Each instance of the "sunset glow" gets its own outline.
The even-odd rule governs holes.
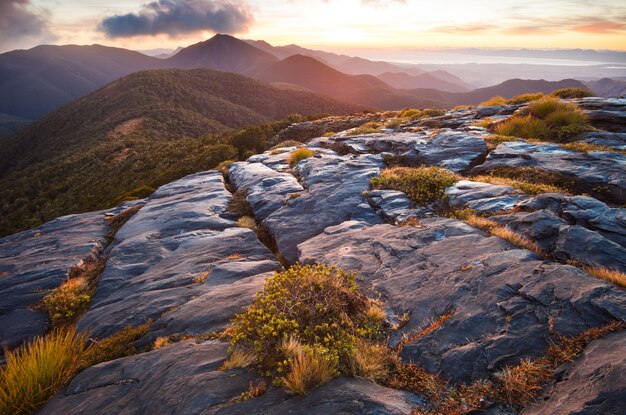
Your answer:
[[[373,0],[293,0],[289,1],[269,0],[218,0],[211,2],[196,0],[161,0],[160,9],[179,3],[208,3],[210,7],[221,8],[228,11],[217,15],[214,27],[191,28],[183,32],[172,30],[131,33],[126,32],[113,36],[105,31],[107,18],[148,16],[155,11],[149,8],[146,0],[114,0],[106,2],[91,0],[24,0],[5,3],[6,15],[16,11],[34,18],[40,25],[1,40],[0,49],[28,48],[41,43],[64,44],[102,44],[136,49],[173,48],[204,40],[220,30],[244,38],[265,40],[276,45],[293,43],[309,47],[323,47],[328,50],[347,48],[435,48],[456,47],[583,48],[626,50],[626,3],[619,0],[523,1],[489,0],[477,2],[450,0],[427,2],[416,0],[377,1]],[[229,26],[220,25],[220,20],[234,9],[241,14]],[[118,21],[108,20],[110,24],[131,23]]]

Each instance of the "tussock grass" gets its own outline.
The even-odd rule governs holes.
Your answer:
[[[562,101],[555,97],[547,96],[540,99],[530,102],[526,111],[528,115],[524,116],[520,115],[513,116],[506,121],[497,125],[494,129],[498,134],[533,139],[544,140],[554,142],[564,142],[581,133],[590,129],[588,118],[576,105]]]
[[[494,120],[492,118],[488,117],[479,120],[472,123],[472,126],[481,127],[486,129],[489,128],[489,127]]]
[[[290,153],[288,158],[288,162],[291,167],[295,167],[298,163],[314,155],[314,151],[304,147],[295,150]]]
[[[255,353],[251,351],[243,349],[238,348],[233,351],[230,355],[228,359],[222,364],[220,370],[225,371],[236,368],[243,368],[255,365],[258,361]]]
[[[529,115],[524,117],[515,116],[499,124],[495,127],[495,132],[500,135],[525,138],[546,139],[549,135],[549,125],[544,121],[533,117]]]
[[[593,92],[591,90],[584,88],[564,88],[555,90],[551,94],[552,96],[564,99],[581,98],[589,97],[594,96]]]
[[[134,355],[137,351],[133,343],[141,338],[149,331],[152,321],[150,321],[135,327],[127,327],[110,337],[102,339],[91,339],[94,343],[83,354],[81,358],[81,368],[89,367],[99,363],[116,359],[123,357]]]
[[[626,287],[626,273],[614,269],[610,269],[605,267],[590,267],[590,266],[583,269],[591,275],[597,278],[614,283],[615,284],[622,287]]]
[[[484,137],[487,147],[488,151],[494,150],[500,144],[507,142],[515,142],[520,140],[515,137],[496,134],[491,134],[485,137]]]
[[[365,135],[370,134],[377,133],[381,132],[381,128],[379,124],[375,122],[371,121],[366,123],[361,126],[347,132],[347,136]]]
[[[445,189],[455,183],[459,179],[456,175],[442,168],[436,167],[419,167],[415,168],[401,167],[393,167],[382,171],[380,176],[370,179],[371,188],[380,189],[387,189],[398,190],[406,193],[409,198],[418,204],[422,205],[445,198]]]
[[[531,93],[523,94],[515,96],[508,100],[508,104],[521,104],[529,102],[538,100],[544,97],[544,94],[540,92],[536,93]]]
[[[287,375],[281,378],[282,383],[287,390],[292,393],[301,395],[333,378],[337,372],[336,363],[317,348],[306,348],[295,340],[291,347],[291,355],[288,356],[289,368]]]
[[[365,342],[359,342],[346,359],[346,364],[348,367],[348,372],[353,376],[375,381],[380,381],[385,379],[389,376],[390,366],[392,362],[389,350],[385,345],[379,344],[372,344]]]
[[[490,99],[479,104],[479,106],[499,106],[506,105],[507,101],[504,97],[500,96],[496,96],[491,98]]]
[[[87,336],[83,334],[77,334],[74,328],[53,330],[50,334],[38,338],[18,349],[6,352],[7,365],[0,370],[0,414],[31,414],[38,407],[50,398],[73,377],[79,368],[80,360],[86,349]]]

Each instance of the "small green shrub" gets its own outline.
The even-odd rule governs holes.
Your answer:
[[[43,307],[48,313],[52,321],[53,326],[57,327],[63,325],[69,324],[75,321],[83,312],[87,310],[91,300],[91,292],[88,281],[84,278],[74,278],[67,280],[49,294],[43,298]]]
[[[515,96],[508,100],[509,105],[510,104],[521,104],[529,102],[538,100],[544,97],[544,93],[538,92],[540,93],[531,93],[523,94]]]
[[[437,108],[427,108],[429,109],[425,109],[421,112],[427,117],[433,117],[442,116],[446,114],[446,110]]]
[[[564,88],[555,90],[551,94],[552,96],[564,99],[581,98],[590,97],[594,95],[592,91],[588,89],[582,88]]]
[[[419,167],[415,168],[401,167],[394,167],[382,171],[381,176],[373,178],[369,181],[372,187],[378,189],[389,189],[398,190],[406,193],[409,198],[418,204],[422,205],[445,198],[445,189],[454,184],[457,180],[457,176],[450,172],[442,168],[436,167]]]
[[[275,383],[282,383],[287,380],[294,385],[304,385],[305,389],[314,386],[310,384],[311,373],[301,373],[308,367],[320,373],[312,378],[327,380],[329,369],[332,377],[346,371],[346,357],[352,353],[357,341],[377,339],[381,334],[382,328],[381,313],[372,312],[370,308],[378,306],[366,297],[357,287],[354,273],[322,265],[294,265],[286,271],[277,273],[266,281],[263,291],[258,294],[247,311],[234,317],[231,341],[231,351],[240,354],[244,351],[252,351],[255,355],[262,375],[275,377]],[[291,373],[296,366],[299,373]]]
[[[314,155],[314,151],[304,147],[295,150],[290,153],[288,159],[290,167],[295,167],[299,162],[313,156]]]
[[[421,118],[423,115],[421,110],[417,109],[408,108],[403,110],[400,114],[401,119],[402,118],[415,120]]]

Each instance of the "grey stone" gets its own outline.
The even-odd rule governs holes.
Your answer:
[[[369,155],[363,156],[344,156],[322,155],[321,157],[307,158],[297,167],[306,190],[301,195],[267,217],[263,222],[275,239],[279,250],[287,262],[294,263],[297,259],[297,244],[302,242],[322,232],[326,227],[336,225],[354,218],[363,218],[363,211],[366,200],[362,193],[369,188],[369,180],[380,173],[380,159]]]
[[[459,209],[466,208],[470,208],[481,214],[487,214],[499,211],[512,209],[518,203],[528,198],[527,195],[510,186],[502,186],[479,182],[475,182],[467,180],[462,180],[445,189],[449,205],[453,208]]]
[[[591,342],[579,357],[574,360],[563,365],[557,372],[557,381],[549,384],[538,398],[536,404],[532,404],[521,412],[522,415],[559,414],[612,415],[621,415],[626,413],[626,378],[624,374],[626,370],[626,333],[622,331]]]
[[[521,142],[504,142],[490,153],[484,163],[472,169],[471,174],[483,174],[502,167],[530,167],[564,175],[576,181],[581,191],[601,197],[608,197],[618,203],[626,203],[626,155],[612,152],[595,152],[583,153],[567,150],[557,145],[547,144],[534,144]],[[599,187],[607,190],[598,193]]]
[[[577,259],[589,265],[599,266],[626,272],[626,249],[619,245],[605,238],[597,233],[580,226],[562,225],[559,229],[559,237],[555,244],[553,254],[558,258],[564,261],[571,259]]]
[[[225,188],[221,174],[213,171],[189,176],[158,189],[147,201],[145,207],[121,228],[112,247],[107,265],[100,278],[99,285],[89,310],[78,322],[78,329],[90,331],[94,337],[109,336],[127,326],[136,326],[150,320],[154,320],[196,298],[208,294],[217,287],[230,285],[235,281],[278,269],[280,265],[271,252],[261,244],[252,230],[237,227],[226,211],[231,195]],[[198,325],[192,330],[205,331],[220,329],[224,322],[195,321]],[[190,324],[172,322],[170,317],[167,325],[174,327],[180,323],[190,330]],[[203,284],[195,281],[204,273],[209,274]],[[225,301],[223,292],[216,296]],[[180,317],[187,318],[182,311]]]
[[[359,283],[381,298],[396,315],[410,313],[409,323],[395,335],[395,342],[403,332],[409,334],[429,324],[432,319],[449,311],[454,313],[440,328],[408,344],[402,352],[402,357],[455,382],[466,382],[485,377],[507,365],[515,364],[525,357],[541,356],[554,339],[549,329],[551,319],[557,334],[574,335],[588,328],[602,325],[613,319],[626,320],[626,305],[620,288],[594,278],[574,267],[538,260],[534,254],[518,249],[496,237],[487,237],[484,233],[456,220],[439,218],[422,220],[420,228],[380,225],[328,234],[324,233],[299,245],[301,262],[321,262],[356,271]]]
[[[208,342],[204,343],[184,342],[153,351],[100,364],[87,369],[75,377],[66,388],[46,404],[38,413],[42,415],[63,414],[69,415],[92,414],[202,414],[210,407],[226,403],[247,390],[250,382],[256,378],[253,370],[220,371],[219,368],[227,356],[228,344],[220,342]]]

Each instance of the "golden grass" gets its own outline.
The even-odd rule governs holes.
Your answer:
[[[566,190],[550,184],[541,184],[531,183],[526,181],[487,175],[477,176],[471,177],[471,180],[493,184],[514,187],[530,195],[536,195],[546,193],[568,193]]]
[[[251,366],[257,363],[256,354],[252,351],[245,350],[240,348],[236,348],[230,355],[228,359],[224,361],[224,362],[220,368],[220,370],[225,371],[230,369],[239,368],[243,368]]]
[[[326,137],[331,137],[335,135],[336,135],[336,133],[331,131],[327,132],[326,132],[321,136]]]
[[[495,132],[500,135],[519,137],[524,138],[547,139],[550,133],[550,129],[548,125],[544,120],[533,117],[529,115],[527,116],[514,116],[499,124],[495,128]]]
[[[491,98],[490,99],[479,104],[481,106],[499,106],[506,105],[507,101],[504,97],[500,96],[496,96]]]
[[[540,92],[537,93],[528,93],[515,96],[508,100],[509,105],[510,104],[521,104],[529,102],[538,100],[544,97],[544,94]]]
[[[309,149],[305,147],[303,147],[292,151],[289,155],[288,160],[290,167],[294,167],[300,162],[314,155],[314,151]]]
[[[375,122],[371,121],[366,123],[361,126],[349,131],[346,135],[349,136],[364,135],[368,134],[379,133],[381,129],[380,125]]]
[[[379,381],[388,378],[391,362],[391,358],[389,350],[385,345],[379,344],[370,344],[366,342],[360,342],[348,356],[346,362],[348,368],[348,372],[354,376],[359,377],[373,381]]]
[[[507,241],[517,246],[530,251],[542,257],[544,253],[537,243],[522,235],[490,219],[485,218],[472,213],[463,213],[459,215],[461,219],[471,226],[478,228]]]
[[[614,269],[610,269],[605,267],[593,267],[589,266],[584,268],[586,272],[595,277],[603,280],[611,282],[622,287],[626,287],[626,273]]]
[[[399,342],[394,349],[395,352],[400,353],[407,344],[412,343],[425,336],[432,333],[442,326],[448,320],[452,317],[453,313],[452,311],[448,311],[442,315],[432,319],[430,323],[416,332],[409,334],[404,334]]]
[[[0,414],[32,414],[37,407],[44,403],[68,382],[78,370],[81,357],[85,351],[87,336],[83,334],[77,334],[74,328],[60,330],[54,330],[44,337],[39,337],[22,347],[13,351],[6,351],[7,365],[0,370]]]
[[[515,142],[520,140],[515,137],[495,134],[491,134],[483,138],[486,142],[487,148],[490,151],[494,150],[500,144],[507,142]]]
[[[89,367],[99,363],[124,357],[133,355],[137,352],[133,343],[138,340],[146,334],[150,328],[152,320],[135,327],[127,327],[121,330],[112,336],[107,338],[97,340],[93,339],[94,344],[86,350],[81,359],[81,368]]]
[[[584,88],[563,88],[555,90],[551,94],[552,96],[565,99],[590,97],[594,95],[592,91],[588,89]]]
[[[281,142],[271,147],[270,150],[275,150],[280,148],[289,147],[295,147],[303,145],[303,143],[299,141],[293,140],[288,140]]]
[[[287,375],[281,378],[284,387],[291,393],[301,395],[333,378],[337,372],[336,364],[330,360],[315,348],[305,348],[296,341],[292,346],[292,352],[289,358],[289,371]]]
[[[487,117],[480,120],[476,121],[471,124],[472,126],[481,127],[487,129],[492,124],[494,120],[492,118],[488,117]]]
[[[570,143],[562,144],[561,146],[566,149],[574,151],[581,152],[585,153],[593,151],[605,151],[626,154],[626,150],[622,150],[610,147],[593,144],[585,142],[572,142]]]

